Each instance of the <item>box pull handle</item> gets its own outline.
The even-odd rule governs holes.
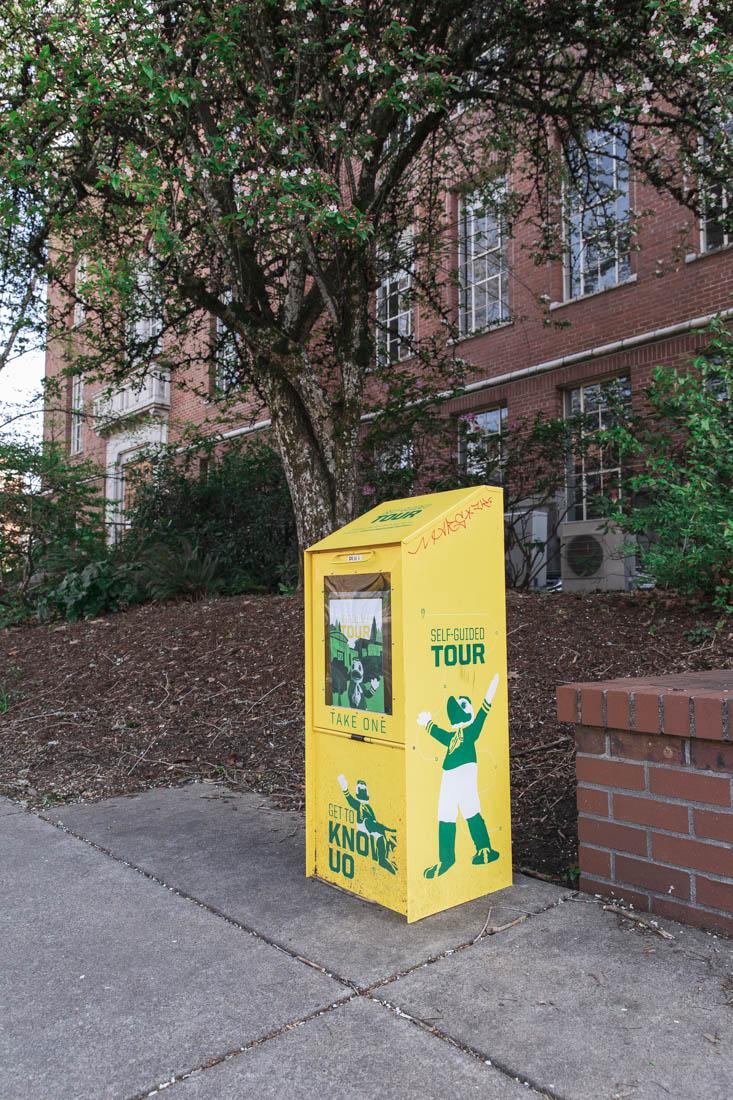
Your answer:
[[[374,557],[374,551],[371,550],[356,552],[346,552],[335,555],[332,561],[339,564],[357,564],[370,559]]]

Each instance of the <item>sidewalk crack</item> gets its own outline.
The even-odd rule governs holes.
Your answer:
[[[109,849],[70,829],[61,822],[52,820],[44,815],[27,811],[38,820],[84,844],[103,855],[135,872],[154,884],[195,905],[242,932],[285,954],[290,958],[330,978],[355,994],[360,992],[355,983],[320,964],[309,959],[285,945],[226,913],[213,905],[180,888],[171,885],[158,876],[138,865],[117,855]]]
[[[566,1100],[561,1093],[540,1084],[524,1074],[518,1072],[502,1062],[490,1057],[475,1048],[456,1039],[430,1022],[406,1012],[398,1006],[384,999],[369,994],[369,999],[382,1006],[393,1014],[409,1022],[420,1030],[442,1041],[485,1066],[492,1068],[514,1082],[524,1086],[537,1096],[551,1100]]]
[[[365,995],[370,996],[374,991],[399,980],[422,968],[436,963],[479,944],[483,941],[539,916],[546,914],[566,902],[574,899],[577,895],[577,890],[565,894],[535,912],[522,911],[522,916],[492,932],[486,932],[488,920],[479,935],[460,944],[447,949],[411,965],[398,972],[380,979],[370,985],[361,987],[359,991]],[[497,909],[503,906],[496,904]]]
[[[312,1012],[303,1017],[294,1019],[267,1033],[241,1046],[233,1048],[223,1053],[212,1057],[206,1061],[176,1074],[166,1080],[132,1095],[126,1100],[146,1100],[159,1094],[170,1087],[203,1073],[223,1063],[238,1057],[313,1020],[329,1014],[348,1004],[359,995],[353,994],[348,997]]]

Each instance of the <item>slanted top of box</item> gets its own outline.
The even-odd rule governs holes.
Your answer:
[[[561,685],[557,690],[557,712],[559,720],[594,727],[625,730],[634,732],[720,741],[733,741],[733,670],[712,670],[708,671],[692,671],[678,674]]]
[[[501,515],[503,508],[503,492],[499,487],[475,486],[469,488],[413,497],[382,503],[307,549],[309,553],[369,546],[388,545],[408,543],[426,535],[442,521],[449,525],[466,525],[475,511],[490,508],[498,510]]]

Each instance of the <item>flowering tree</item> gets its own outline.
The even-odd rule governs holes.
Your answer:
[[[301,547],[355,514],[359,420],[371,409],[415,402],[461,382],[461,364],[447,348],[442,288],[451,277],[444,244],[446,180],[481,188],[510,225],[522,218],[532,221],[537,259],[558,250],[558,180],[575,172],[590,133],[629,125],[635,136],[628,153],[632,168],[691,207],[699,205],[699,178],[712,188],[730,176],[731,154],[723,122],[728,117],[733,17],[725,0],[532,0],[412,0],[81,0],[9,0],[0,15],[0,223],[7,286],[17,295],[26,278],[39,274],[72,297],[86,322],[68,369],[114,382],[163,366],[183,385],[195,363],[210,356],[209,324],[228,347],[229,375],[267,408],[294,502]],[[435,310],[430,338],[399,330],[400,349],[381,335],[375,293],[386,272],[410,269],[412,277],[394,290]],[[52,293],[46,321],[48,340],[69,329],[69,297]]]

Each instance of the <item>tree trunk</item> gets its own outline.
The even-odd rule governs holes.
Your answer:
[[[287,379],[279,374],[270,376],[266,383],[267,400],[276,446],[282,462],[293,506],[300,553],[353,518],[356,510],[356,453],[358,437],[358,416],[353,414],[349,423],[341,416],[337,425],[332,407],[326,405],[315,413],[307,409],[301,396]]]

